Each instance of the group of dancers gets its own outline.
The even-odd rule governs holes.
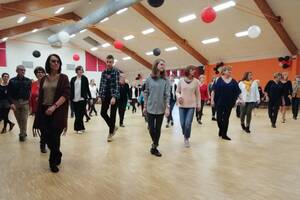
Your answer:
[[[136,110],[136,103],[142,107],[142,114],[148,125],[148,130],[152,140],[150,150],[151,154],[159,157],[163,156],[158,149],[164,117],[167,118],[166,129],[175,124],[172,115],[175,104],[179,107],[179,116],[185,147],[189,148],[194,114],[198,123],[202,125],[203,106],[210,103],[212,109],[212,120],[217,121],[219,137],[225,140],[231,140],[227,133],[231,111],[234,106],[238,106],[240,113],[241,127],[246,133],[250,133],[252,110],[260,104],[262,99],[268,103],[268,112],[272,127],[276,127],[277,116],[280,108],[282,112],[282,122],[286,122],[286,108],[292,104],[293,118],[297,120],[300,98],[300,75],[296,76],[294,83],[288,80],[288,73],[274,73],[274,79],[268,82],[263,93],[259,86],[259,81],[254,80],[252,72],[245,72],[242,80],[238,82],[232,78],[232,67],[224,66],[208,85],[206,83],[205,76],[195,77],[196,66],[190,65],[184,69],[184,76],[176,84],[174,75],[167,76],[166,69],[166,62],[162,59],[155,60],[150,74],[139,88],[135,82],[130,88],[124,74],[114,67],[114,58],[111,54],[106,57],[106,68],[102,73],[99,90],[97,88],[94,80],[89,81],[85,75],[82,65],[75,68],[76,76],[72,77],[70,81],[67,75],[61,73],[62,62],[59,56],[55,54],[50,54],[47,59],[44,67],[37,67],[34,71],[38,81],[33,82],[25,76],[25,68],[21,64],[16,68],[17,76],[9,80],[8,73],[2,73],[2,81],[0,89],[0,114],[5,123],[1,133],[6,133],[8,123],[10,132],[15,125],[8,118],[9,109],[13,110],[20,130],[19,141],[24,142],[27,136],[27,121],[29,113],[34,114],[33,136],[40,135],[40,149],[43,154],[47,152],[46,145],[50,151],[49,164],[50,170],[55,173],[59,171],[62,155],[60,148],[60,136],[67,133],[69,101],[75,114],[74,127],[75,132],[82,135],[85,131],[84,116],[91,117],[93,112],[97,115],[95,107],[96,102],[101,103],[101,116],[105,121],[109,129],[107,139],[111,143],[117,131],[116,121],[117,109],[119,116],[119,127],[125,127],[124,118],[128,102],[132,105],[134,114]],[[87,103],[89,107],[86,111]]]

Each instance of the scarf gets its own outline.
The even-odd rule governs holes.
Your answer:
[[[242,82],[245,84],[245,88],[248,93],[250,92],[250,88],[251,88],[252,81],[246,81],[246,80]]]

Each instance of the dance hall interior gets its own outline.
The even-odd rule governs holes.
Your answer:
[[[0,200],[206,200],[300,200],[300,142],[299,138],[300,70],[300,35],[299,16],[300,0],[0,0]]]

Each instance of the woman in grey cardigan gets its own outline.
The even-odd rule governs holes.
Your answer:
[[[150,152],[154,155],[159,157],[163,156],[160,153],[157,148],[159,144],[159,141],[161,133],[161,128],[164,116],[169,117],[169,104],[170,86],[169,82],[166,77],[165,67],[166,67],[165,61],[161,59],[154,60],[154,62],[151,75],[147,79],[145,84],[144,99],[145,105],[144,109],[144,113],[148,115],[148,122],[149,132],[153,142]]]

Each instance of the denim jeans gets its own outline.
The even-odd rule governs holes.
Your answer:
[[[180,121],[181,125],[182,131],[183,134],[186,139],[190,138],[191,132],[191,128],[193,120],[195,109],[196,108],[179,108]]]

